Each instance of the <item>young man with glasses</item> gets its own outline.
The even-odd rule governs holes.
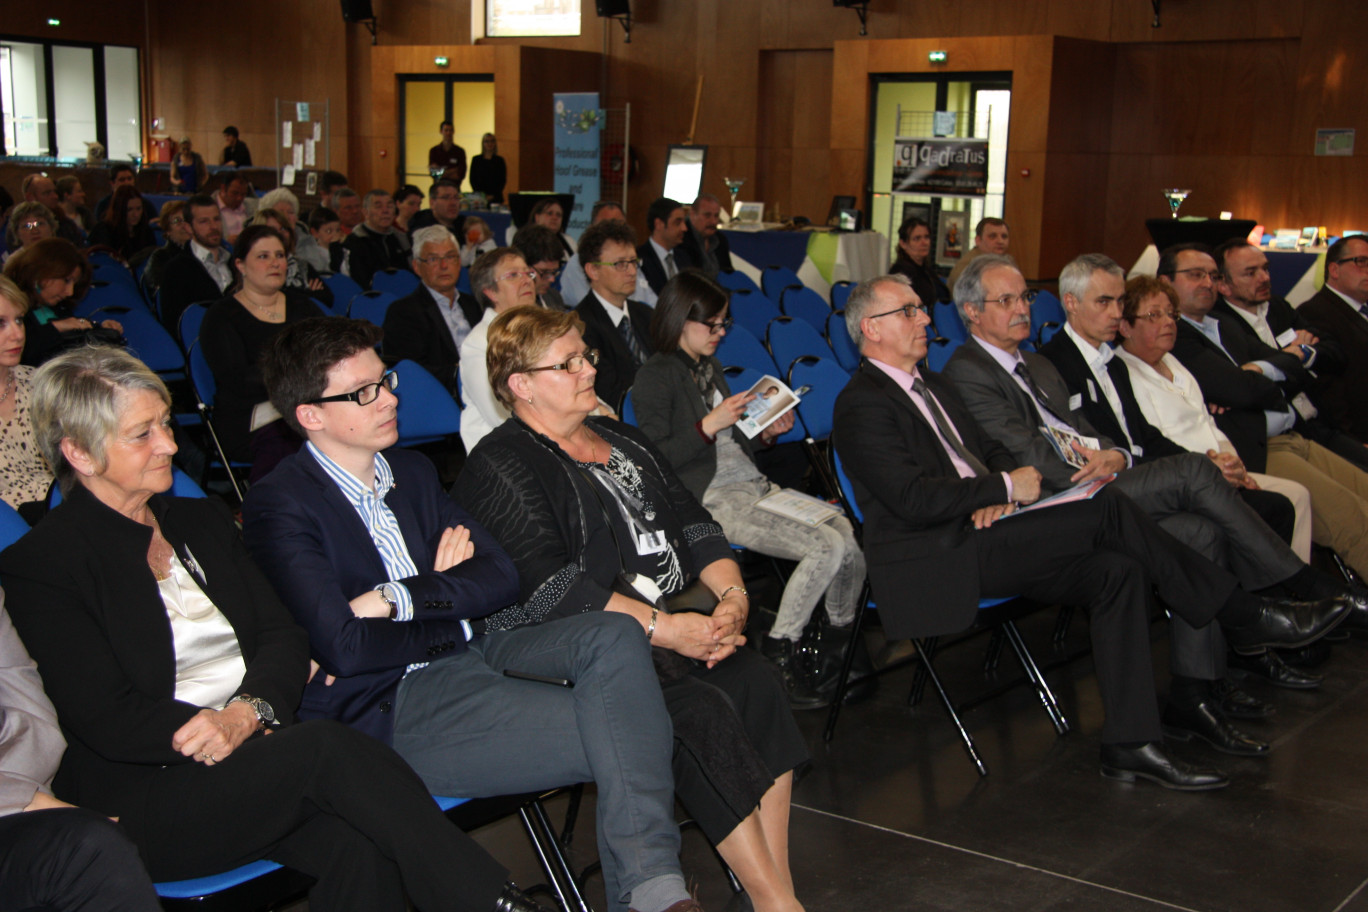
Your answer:
[[[447,229],[437,224],[414,231],[412,268],[420,280],[419,287],[409,294],[392,302],[385,315],[384,355],[389,361],[414,360],[441,382],[453,396],[457,397],[460,347],[482,316],[482,309],[475,299],[456,288],[461,272],[460,251],[455,239]]]
[[[584,340],[589,347],[599,350],[601,358],[595,383],[598,398],[616,408],[633,382],[637,369],[654,353],[650,331],[652,309],[631,298],[636,288],[640,263],[633,230],[624,222],[607,220],[590,226],[580,238],[578,252],[591,289],[575,309],[585,323]]]
[[[600,857],[612,907],[657,912],[690,902],[678,862],[679,836],[673,815],[672,736],[667,712],[638,623],[623,613],[591,612],[545,624],[486,634],[482,618],[519,600],[517,573],[508,555],[444,490],[427,458],[395,447],[397,395],[375,347],[382,331],[363,321],[328,318],[294,323],[276,338],[263,367],[272,402],[308,443],[251,490],[243,509],[246,545],[308,636],[317,671],[307,686],[299,715],[341,721],[393,745],[437,795],[468,797],[534,792],[575,782],[596,781]]]
[[[1326,254],[1324,287],[1297,309],[1297,314],[1322,331],[1322,344],[1334,341],[1347,357],[1347,367],[1343,374],[1330,379],[1312,395],[1324,418],[1361,442],[1368,443],[1368,398],[1363,394],[1368,388],[1368,239],[1362,236],[1347,236],[1332,244]]]
[[[554,285],[562,273],[564,246],[558,234],[545,226],[531,224],[520,229],[513,239],[512,246],[536,272],[536,303],[544,308],[556,311],[564,311],[569,309],[561,293]]]

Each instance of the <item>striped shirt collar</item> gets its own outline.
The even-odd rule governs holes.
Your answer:
[[[381,453],[375,453],[375,489],[373,493],[358,479],[325,454],[311,441],[306,443],[306,448],[327,474],[337,485],[351,505],[359,509],[366,504],[368,498],[383,500],[394,485],[393,471]]]

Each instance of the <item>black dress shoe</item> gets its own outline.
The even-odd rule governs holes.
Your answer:
[[[796,644],[788,638],[761,636],[760,651],[780,672],[789,699],[790,707],[795,710],[807,710],[824,708],[830,704],[831,698],[818,692],[809,685],[803,672],[798,663],[796,653]]]
[[[1327,637],[1307,646],[1297,650],[1277,649],[1273,650],[1284,663],[1299,671],[1310,673],[1326,663],[1331,657],[1333,653],[1333,648]]]
[[[1323,681],[1322,676],[1298,670],[1288,665],[1272,650],[1265,650],[1262,654],[1254,656],[1230,655],[1228,661],[1229,666],[1263,678],[1276,686],[1287,689],[1302,690],[1317,689]]]
[[[1259,700],[1240,689],[1227,679],[1219,679],[1212,684],[1212,697],[1217,700],[1222,713],[1228,718],[1250,720],[1268,719],[1275,711],[1273,704]]]
[[[1206,742],[1218,751],[1238,756],[1267,756],[1270,747],[1268,743],[1251,737],[1233,726],[1225,719],[1214,697],[1191,705],[1182,705],[1171,702],[1165,707],[1162,718],[1163,729],[1166,736],[1185,742],[1194,737]]]
[[[1223,626],[1230,649],[1244,655],[1256,654],[1268,646],[1297,649],[1312,643],[1347,619],[1350,612],[1350,602],[1342,597],[1304,602],[1261,597],[1256,617],[1247,623],[1237,626]]]
[[[1368,591],[1352,587],[1346,587],[1347,599],[1350,603],[1351,607],[1348,619],[1344,623],[1342,629],[1351,635],[1363,637],[1368,637]]]
[[[1197,768],[1168,757],[1157,743],[1151,742],[1137,748],[1126,748],[1111,744],[1103,744],[1101,748],[1101,773],[1104,777],[1131,783],[1137,778],[1142,778],[1169,789],[1184,791],[1199,791],[1219,789],[1229,785],[1229,779],[1216,770]]]
[[[532,900],[518,889],[512,882],[507,882],[496,902],[493,912],[549,912],[546,908]]]

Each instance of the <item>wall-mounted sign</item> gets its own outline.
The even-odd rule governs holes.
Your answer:
[[[988,140],[961,138],[915,138],[901,137],[894,140],[892,191],[919,193],[944,196],[985,197],[988,175]]]

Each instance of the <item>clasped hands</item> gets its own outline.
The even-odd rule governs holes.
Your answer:
[[[747,641],[743,633],[748,613],[748,600],[738,592],[733,592],[719,602],[711,616],[689,611],[672,614],[660,613],[652,643],[687,657],[706,662],[710,669],[731,655]]]

